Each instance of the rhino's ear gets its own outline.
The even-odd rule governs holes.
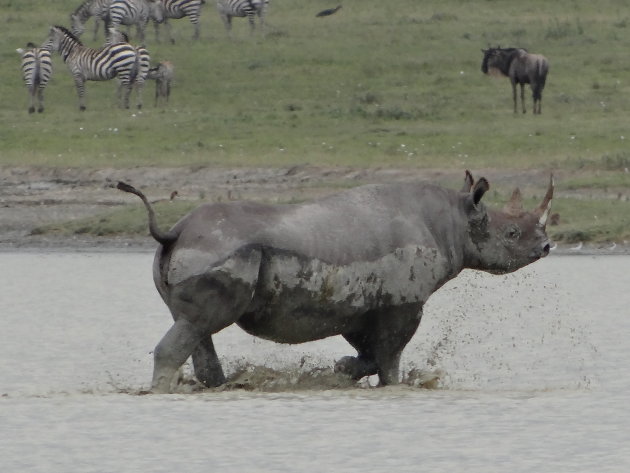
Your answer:
[[[469,170],[465,170],[465,177],[463,185],[461,192],[469,193],[471,190],[474,183],[474,180],[472,175]]]
[[[465,208],[470,218],[477,219],[481,217],[480,213],[484,208],[485,207],[479,205],[484,194],[489,190],[489,186],[488,181],[484,178],[480,178],[474,185],[468,194],[465,199]],[[481,213],[485,215],[485,211]]]
[[[472,197],[472,201],[475,207],[479,204],[483,196],[489,189],[489,184],[486,179],[482,177],[475,183],[471,193]]]

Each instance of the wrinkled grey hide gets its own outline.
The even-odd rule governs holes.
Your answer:
[[[248,202],[204,204],[180,220],[168,233],[156,226],[153,210],[143,194],[127,184],[119,183],[119,189],[139,195],[149,210],[151,235],[161,243],[154,260],[154,278],[158,291],[170,309],[175,323],[156,347],[152,391],[169,392],[176,371],[192,353],[196,377],[207,386],[217,386],[226,381],[212,342],[212,335],[235,322],[249,334],[282,343],[299,343],[341,334],[357,351],[357,356],[340,359],[335,368],[355,378],[378,373],[381,384],[398,383],[400,355],[420,324],[423,306],[431,294],[466,267],[498,273],[512,272],[549,254],[545,225],[553,192],[552,183],[542,204],[532,212],[524,212],[518,190],[504,211],[487,210],[480,200],[489,187],[485,178],[475,183],[467,172],[463,191],[459,192],[424,183],[373,185],[363,186],[308,203],[293,205],[272,205]]]

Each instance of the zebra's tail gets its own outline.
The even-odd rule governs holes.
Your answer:
[[[172,245],[178,238],[179,234],[171,230],[167,232],[163,231],[158,227],[154,210],[152,206],[143,193],[132,186],[119,180],[117,187],[119,190],[137,195],[143,202],[148,212],[149,222],[149,230],[151,235],[156,241],[164,246]]]
[[[140,69],[140,55],[137,48],[134,48],[135,55],[135,59],[129,74],[129,86],[132,87],[135,83],[139,75]]]

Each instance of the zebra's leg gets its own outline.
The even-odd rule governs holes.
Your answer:
[[[36,89],[34,85],[28,87],[30,105],[28,109],[28,113],[30,114],[35,112],[35,101]]]
[[[143,22],[141,20],[136,26],[136,31],[138,40],[142,43],[144,42],[144,32],[147,22]]]
[[[254,34],[255,30],[255,16],[253,12],[247,14],[247,16],[250,27],[250,33],[253,34]]]
[[[232,21],[232,16],[231,16],[227,14],[221,14],[221,17],[223,21],[223,22],[229,37],[231,35]]]
[[[264,36],[265,30],[265,11],[263,6],[263,9],[258,12],[259,19],[260,25],[261,35]]]
[[[159,24],[155,19],[153,22],[154,27],[155,39],[156,43],[160,43]]]
[[[197,17],[191,17],[191,22],[193,25],[194,29],[193,40],[199,40],[200,36],[200,27],[199,18]]]
[[[122,83],[123,93],[123,106],[126,110],[130,108],[129,103],[129,101],[131,93],[133,87],[133,83],[128,80],[130,79],[128,79]]]
[[[123,94],[123,85],[122,80],[118,80],[118,85],[116,91],[116,96],[119,106],[122,106]]]
[[[38,90],[38,110],[37,108],[38,113],[42,113],[44,110],[44,90],[41,86]]]
[[[137,109],[141,109],[143,105],[142,98],[142,94],[145,82],[143,79],[139,79],[141,80],[137,80],[135,84],[136,88],[137,98]]]
[[[80,76],[74,76],[74,80],[79,100],[79,111],[86,111],[85,100],[85,83],[84,79]]]
[[[97,39],[98,32],[100,23],[98,16],[95,16],[94,19],[94,27],[93,40],[96,41]]]
[[[175,41],[172,34],[172,26],[170,22],[169,22],[167,18],[164,19],[164,24],[166,28],[168,37],[171,44],[175,44]]]

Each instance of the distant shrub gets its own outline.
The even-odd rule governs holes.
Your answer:
[[[626,169],[630,168],[630,152],[624,151],[610,155],[606,155],[602,156],[601,160],[603,165],[605,169],[612,170]]]
[[[583,35],[584,30],[578,17],[576,21],[576,26],[574,27],[569,21],[565,21],[561,22],[558,18],[554,18],[552,22],[547,28],[545,35],[545,39],[552,39],[556,40],[565,38],[576,35]]]

